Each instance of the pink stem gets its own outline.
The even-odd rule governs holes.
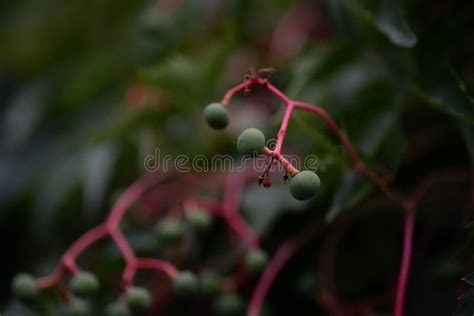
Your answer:
[[[225,186],[222,209],[224,218],[235,233],[242,239],[247,241],[250,247],[255,248],[259,248],[259,240],[258,236],[255,232],[241,217],[239,211],[240,200],[246,179],[243,175],[239,177],[230,177]]]
[[[397,291],[396,304],[396,316],[402,316],[411,258],[413,234],[415,219],[415,212],[420,199],[429,184],[419,186],[419,189],[408,199],[389,187],[384,179],[366,166],[362,160],[347,136],[339,127],[330,116],[323,108],[302,102],[293,100],[289,98],[266,80],[259,78],[251,78],[229,90],[225,95],[222,102],[225,106],[228,106],[232,98],[240,91],[248,88],[253,85],[263,86],[271,93],[281,100],[287,107],[279,132],[275,150],[273,151],[265,147],[264,154],[275,158],[293,175],[298,172],[281,154],[281,148],[285,137],[289,119],[294,108],[297,108],[308,111],[323,119],[323,120],[338,139],[352,161],[357,171],[361,172],[385,194],[390,200],[399,205],[401,209],[405,212],[405,225],[402,260]],[[260,305],[272,281],[287,259],[287,252],[282,252],[282,264],[279,260],[265,272],[254,294],[249,311],[248,316],[256,316],[260,309]],[[471,195],[471,202],[474,203],[474,197]]]
[[[136,255],[123,234],[118,229],[118,225],[121,219],[132,203],[133,203],[147,190],[156,183],[158,178],[150,176],[140,179],[127,189],[113,207],[105,223],[91,229],[76,240],[63,255],[60,262],[53,273],[49,276],[44,277],[37,280],[38,287],[43,288],[55,286],[62,292],[64,297],[68,298],[68,293],[66,293],[62,278],[66,268],[74,274],[79,273],[81,269],[76,263],[77,257],[90,246],[99,240],[109,235],[117,246],[127,262],[123,275],[123,280],[127,288],[132,281],[135,273],[138,268]],[[172,271],[168,267],[168,272]]]
[[[285,139],[289,121],[294,108],[294,105],[291,101],[286,108],[283,120],[282,121],[278,134],[274,151],[276,153],[280,153],[283,143],[284,139]]]
[[[134,202],[147,190],[156,183],[157,179],[151,176],[140,179],[127,189],[125,193],[121,196],[112,209],[106,222],[109,230],[117,227],[120,221],[123,216]]]
[[[91,229],[76,240],[64,254],[63,257],[63,261],[71,260],[75,260],[78,255],[91,245],[97,241],[107,236],[108,232],[103,224]]]
[[[275,158],[289,173],[292,177],[293,176],[300,172],[299,171],[299,170],[292,165],[282,154],[275,151],[273,151],[266,147],[265,146],[262,153],[266,155]]]
[[[289,260],[304,244],[307,238],[303,239],[299,238],[290,239],[280,246],[264,271],[252,295],[252,296],[247,313],[247,316],[259,316],[261,308],[268,291],[279,273]]]
[[[290,115],[294,108],[297,108],[308,111],[323,119],[323,120],[337,137],[351,159],[357,171],[361,172],[372,182],[391,200],[400,206],[405,212],[409,213],[414,211],[412,205],[400,195],[388,186],[388,184],[378,175],[367,167],[359,156],[350,140],[323,108],[306,103],[290,99],[282,92],[266,80],[259,78],[254,78],[246,81],[230,89],[225,95],[222,102],[225,106],[228,106],[232,98],[239,92],[253,85],[263,86],[271,93],[280,99],[288,107],[285,114],[279,133],[276,147],[274,152],[280,155],[281,147],[283,143]]]
[[[228,106],[231,100],[236,94],[245,89],[253,85],[263,86],[279,99],[287,106],[291,101],[285,94],[265,80],[260,78],[253,78],[255,79],[250,79],[234,87],[227,91],[223,98],[221,102],[224,106]]]
[[[137,264],[137,268],[140,269],[150,269],[163,272],[169,277],[172,279],[175,278],[178,273],[178,270],[172,265],[168,262],[163,260],[147,258],[143,258],[145,259],[138,259]]]
[[[357,171],[361,172],[373,183],[391,200],[400,206],[407,213],[414,211],[410,204],[400,195],[389,187],[387,183],[377,174],[367,167],[360,157],[347,136],[338,126],[330,116],[323,108],[301,102],[295,102],[295,107],[308,111],[315,114],[322,119],[336,136],[352,161]]]
[[[414,230],[415,220],[415,214],[407,214],[405,217],[404,230],[403,245],[403,249],[402,260],[400,269],[395,302],[395,309],[394,316],[403,316],[405,299],[410,267],[412,251],[412,246]]]
[[[311,112],[322,119],[336,136],[354,164],[356,170],[362,173],[372,182],[392,201],[399,205],[407,215],[402,262],[399,287],[397,293],[397,305],[398,311],[403,308],[404,298],[411,254],[411,247],[413,235],[415,204],[412,200],[407,199],[394,190],[390,188],[383,178],[368,168],[362,160],[346,135],[323,108],[302,102],[298,101],[292,100],[271,84],[260,78],[252,78],[236,86],[228,91],[221,102],[226,106],[228,106],[232,98],[240,91],[248,88],[252,85],[257,85],[265,87],[268,91],[280,99],[287,107],[278,135],[276,146],[274,152],[264,147],[264,154],[275,157],[293,176],[298,171],[281,156],[281,149],[285,136],[289,119],[294,108],[297,108]],[[276,261],[275,265],[266,270],[254,294],[249,311],[248,316],[257,316],[260,309],[260,305],[272,281],[288,258],[288,252],[284,247],[281,255],[282,261]]]

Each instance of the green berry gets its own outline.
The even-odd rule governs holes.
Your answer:
[[[228,124],[229,120],[228,112],[226,108],[220,103],[212,103],[208,105],[207,105],[205,109],[204,110],[204,116],[206,120],[210,127],[211,127],[218,130],[220,129],[224,129]]]
[[[196,278],[193,273],[192,273],[188,271],[184,271],[180,273],[179,273],[174,280],[174,288],[177,294],[181,296],[188,296],[196,293],[198,288],[198,283]]]
[[[220,288],[220,281],[219,276],[215,273],[211,271],[206,271],[202,273],[201,273],[199,277],[199,284],[200,290],[203,295],[207,297],[209,297],[213,296],[219,292]]]
[[[217,313],[222,315],[231,316],[238,315],[242,312],[244,308],[244,304],[242,300],[238,295],[234,294],[225,294],[218,297],[215,303],[215,308]]]
[[[248,270],[251,272],[256,274],[261,272],[264,268],[268,260],[267,254],[264,251],[260,250],[253,250],[249,252],[248,252],[245,258],[245,262]]]
[[[68,316],[89,316],[91,315],[91,311],[90,307],[88,303],[84,301],[79,299],[74,299],[66,308],[66,313],[64,313]]]
[[[255,156],[261,153],[265,144],[265,137],[263,133],[259,130],[255,128],[250,128],[243,131],[240,135],[237,140],[237,148],[240,154],[244,155],[248,155]]]
[[[131,314],[130,313],[126,305],[122,304],[118,302],[114,302],[114,303],[109,304],[106,309],[106,315],[109,316],[128,316]]]
[[[312,197],[317,194],[319,190],[321,185],[320,180],[316,173],[306,170],[307,171],[302,171],[298,173],[291,179],[290,186],[290,192],[293,197],[298,200],[303,201],[308,199]]]
[[[209,229],[213,222],[213,218],[212,216],[208,211],[200,209],[196,209],[186,213],[186,217],[189,222],[193,228],[200,232],[205,231]]]
[[[96,294],[99,289],[99,282],[94,274],[87,272],[81,272],[74,276],[71,280],[69,284],[71,291],[76,295],[82,297],[90,297]]]
[[[157,228],[158,236],[166,242],[171,242],[179,240],[182,236],[184,232],[184,227],[180,221],[176,219],[174,219],[168,218],[170,219],[165,219],[158,224]]]
[[[144,288],[140,287],[132,287],[127,291],[126,296],[127,303],[129,307],[132,312],[137,313],[147,311],[151,307],[152,301],[152,297],[148,290]]]
[[[26,303],[30,303],[34,301],[38,296],[39,292],[36,282],[33,276],[25,273],[20,273],[14,277],[12,284],[13,293],[17,298]]]

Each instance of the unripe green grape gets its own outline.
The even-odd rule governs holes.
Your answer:
[[[209,229],[213,222],[213,216],[208,211],[201,209],[195,209],[197,210],[193,210],[186,213],[186,217],[189,222],[193,228],[200,232],[205,231]]]
[[[192,273],[188,271],[183,271],[178,274],[175,278],[173,282],[174,288],[176,293],[180,296],[188,296],[196,293],[198,288],[198,283],[196,278],[193,273]]]
[[[133,313],[138,313],[147,311],[151,307],[152,301],[152,297],[148,290],[144,288],[140,287],[133,287],[128,290],[126,294],[126,298],[128,306]]]
[[[267,263],[268,259],[267,255],[264,251],[260,250],[253,250],[249,252],[248,252],[245,258],[245,261],[247,269],[251,272],[256,274],[261,272],[264,268]]]
[[[241,133],[237,140],[237,148],[240,154],[245,155],[255,156],[261,153],[265,144],[265,137],[263,133],[259,130],[255,128],[248,128]]]
[[[88,303],[80,299],[74,299],[73,301],[69,303],[66,307],[66,313],[64,313],[68,316],[89,316],[91,315],[91,311],[90,307]]]
[[[99,289],[99,282],[94,274],[84,271],[74,276],[71,280],[69,284],[71,291],[76,295],[82,297],[90,297],[96,294]]]
[[[220,280],[219,276],[215,273],[211,271],[206,271],[202,273],[201,273],[199,277],[199,283],[200,291],[204,296],[209,297],[213,296],[219,292],[220,288]]]
[[[227,109],[220,103],[215,102],[215,103],[208,104],[204,110],[204,116],[209,126],[213,128],[218,130],[223,129],[227,126],[229,121],[229,117]]]
[[[126,305],[122,304],[118,302],[113,302],[108,305],[106,309],[106,316],[130,316],[130,313]]]
[[[244,308],[244,304],[242,300],[238,295],[234,294],[223,294],[216,299],[215,305],[215,309],[218,314],[222,315],[231,316],[238,315],[242,312]]]
[[[38,297],[39,291],[34,277],[28,274],[24,273],[20,273],[13,278],[12,285],[12,289],[14,294],[17,298],[25,303],[31,303]]]
[[[158,224],[156,229],[158,234],[159,238],[163,239],[166,242],[172,242],[180,239],[182,236],[184,232],[184,226],[179,220],[170,218],[169,219],[165,219],[163,220]]]
[[[319,190],[321,185],[320,180],[316,173],[306,170],[298,173],[291,179],[290,186],[290,192],[293,197],[298,200],[303,201],[308,199],[316,195]]]

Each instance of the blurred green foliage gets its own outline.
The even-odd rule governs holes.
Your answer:
[[[410,191],[418,181],[432,172],[452,168],[470,169],[474,161],[474,1],[352,0],[300,1],[201,0],[117,1],[4,0],[0,14],[0,120],[0,247],[3,259],[0,274],[0,304],[5,307],[4,316],[29,315],[26,310],[10,299],[9,283],[15,272],[27,271],[39,276],[49,273],[63,250],[84,231],[104,219],[116,195],[144,171],[143,159],[157,148],[164,154],[211,155],[228,153],[236,156],[235,139],[245,127],[259,127],[269,137],[276,134],[282,114],[273,101],[258,91],[248,100],[253,106],[231,106],[231,125],[226,132],[211,131],[202,120],[202,110],[209,102],[218,101],[226,90],[241,81],[249,66],[275,66],[278,71],[273,82],[291,97],[323,106],[347,133],[367,163],[402,191]],[[319,174],[323,184],[321,195],[309,205],[293,202],[286,188],[276,185],[266,192],[251,185],[242,202],[243,211],[272,249],[288,234],[299,231],[306,221],[322,220],[326,225],[318,238],[282,273],[268,299],[276,316],[296,309],[306,315],[324,314],[312,295],[300,295],[294,276],[314,270],[325,240],[343,225],[346,229],[335,254],[336,286],[343,302],[351,302],[382,294],[395,283],[400,253],[401,215],[363,178],[351,171],[351,162],[323,122],[306,113],[298,113],[291,122],[284,149],[288,154],[317,154]],[[419,213],[414,265],[408,293],[407,309],[411,315],[447,315],[456,310],[456,290],[460,278],[472,270],[473,234],[462,227],[472,219],[472,206],[466,207],[469,190],[467,183],[435,186],[428,194]],[[118,254],[112,250],[101,253],[102,260],[86,259],[104,280],[120,270]],[[135,247],[147,249],[150,242],[146,232],[135,229],[128,236]],[[390,311],[390,301],[377,308],[381,315]],[[176,306],[170,308],[171,313],[186,312]]]

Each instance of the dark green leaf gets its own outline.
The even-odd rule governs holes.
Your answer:
[[[348,172],[341,178],[340,183],[334,195],[325,219],[326,222],[332,222],[343,209],[352,207],[358,202],[365,196],[366,196],[372,187],[368,183],[364,184],[364,178],[361,174],[354,171],[350,171],[352,172]]]
[[[403,17],[402,14],[399,1],[387,0],[380,0],[380,7],[375,17],[375,21],[380,31],[381,31],[389,38],[391,42],[399,46],[411,48],[416,44],[417,40],[416,36],[412,31]]]
[[[364,6],[356,1],[347,1],[346,3],[356,16],[359,19],[369,24],[381,33],[386,36],[389,41],[398,46],[409,48],[413,47],[417,42],[417,38],[404,18],[400,6],[399,1],[386,0],[382,0],[373,3],[369,6]]]
[[[474,286],[474,272],[462,278],[463,282],[464,281],[468,284],[472,286]]]
[[[470,289],[463,293],[458,299],[459,300],[465,300],[465,299],[474,297],[474,288],[470,288]]]

